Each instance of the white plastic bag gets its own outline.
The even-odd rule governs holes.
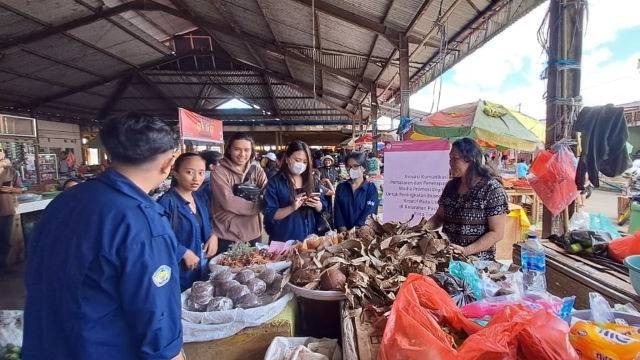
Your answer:
[[[336,339],[320,339],[309,337],[275,337],[268,349],[263,360],[342,360],[342,355],[340,347]]]
[[[189,311],[183,308],[182,313],[183,337],[183,342],[199,342],[225,338],[236,334],[246,327],[257,326],[269,321],[281,313],[293,297],[292,293],[286,293],[277,300],[269,304],[259,307],[247,309],[235,309],[227,311],[205,312],[195,312]],[[190,290],[186,290],[182,295],[183,305],[188,295]]]
[[[572,216],[569,223],[569,231],[578,230],[590,230],[590,215],[586,212],[581,210],[577,210]]]
[[[2,310],[0,313],[0,348],[10,344],[22,347],[23,338],[23,311],[15,310]]]

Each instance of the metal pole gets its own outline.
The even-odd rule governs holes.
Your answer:
[[[376,86],[375,82],[371,84],[370,97],[370,108],[371,106],[370,115],[370,120],[372,128],[372,151],[374,156],[377,157],[378,153],[377,147],[378,129],[377,127],[378,111],[377,86]]]
[[[410,95],[409,80],[409,48],[406,34],[399,34],[399,68],[400,90],[400,123],[401,128],[408,125],[410,121],[410,110],[409,99]]]

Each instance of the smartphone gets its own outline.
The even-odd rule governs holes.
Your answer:
[[[314,192],[310,194],[310,197],[319,198],[321,194],[322,193],[316,192]]]
[[[10,181],[5,181],[7,182],[3,182],[2,185],[4,187],[6,187],[11,186],[12,182]]]

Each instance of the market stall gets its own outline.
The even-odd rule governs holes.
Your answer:
[[[179,107],[179,123],[181,142],[183,151],[189,151],[198,152],[206,150],[214,150],[223,153],[223,125],[221,120],[212,119]]]

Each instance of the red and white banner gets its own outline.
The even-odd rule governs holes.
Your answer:
[[[432,141],[414,141],[392,142],[385,145],[384,162],[384,190],[383,199],[384,209],[383,218],[384,222],[395,221],[407,221],[413,216],[412,225],[418,222],[423,218],[429,218],[437,212],[439,198],[449,178],[449,150],[450,146],[448,140],[434,140]]]
[[[179,120],[181,136],[183,140],[193,140],[197,141],[223,143],[223,124],[221,120],[213,119],[195,113],[179,107]]]

